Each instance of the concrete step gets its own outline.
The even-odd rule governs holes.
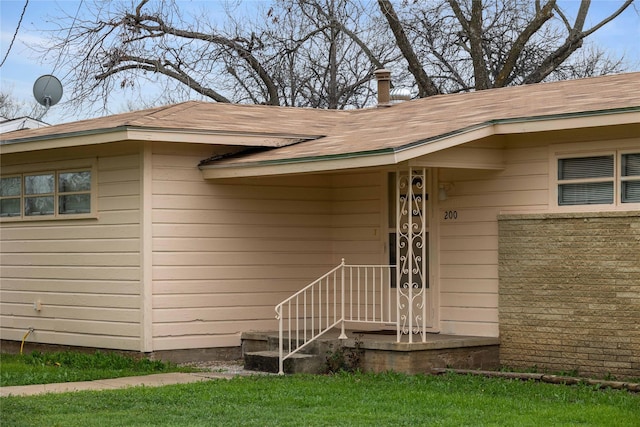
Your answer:
[[[299,373],[319,374],[324,372],[326,368],[325,363],[325,359],[321,356],[309,354],[297,353],[284,360],[283,367],[284,372],[288,374]],[[262,351],[248,352],[244,354],[244,367],[248,370],[264,372],[278,373],[279,369],[279,351]]]
[[[243,349],[243,352],[263,351],[266,350],[278,351],[279,345],[279,338],[277,330],[276,332],[243,332],[241,337]],[[304,344],[305,342],[303,337],[298,339],[292,338],[290,341],[285,337],[283,344],[285,348],[290,348],[294,349]],[[315,353],[314,348],[311,348],[303,350],[304,353]]]

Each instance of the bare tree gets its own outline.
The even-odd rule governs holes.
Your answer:
[[[6,119],[12,119],[24,117],[41,118],[47,110],[44,107],[40,105],[34,100],[30,102],[18,99],[13,95],[12,91],[4,89],[0,91],[0,116]]]
[[[590,7],[590,0],[581,0],[576,16],[572,18],[558,6],[556,0],[540,1],[521,0],[469,1],[445,0],[435,3],[405,2],[397,7],[389,0],[378,0],[379,8],[387,20],[418,89],[418,96],[427,96],[437,93],[486,89],[511,85],[537,83],[547,79],[565,79],[618,71],[622,69],[622,60],[609,58],[601,49],[592,49],[586,54],[571,56],[582,47],[585,39],[621,14],[635,0],[627,0],[598,23],[589,28],[584,27]]]
[[[48,52],[67,52],[64,66],[72,70],[68,81],[71,93],[69,97],[77,106],[89,103],[105,107],[110,95],[117,90],[134,91],[146,80],[162,84],[161,92],[173,100],[198,96],[220,102],[237,102],[329,108],[342,108],[364,105],[372,94],[369,83],[374,70],[398,58],[391,43],[382,39],[385,28],[372,28],[362,5],[346,0],[278,0],[256,12],[231,10],[222,25],[206,18],[206,12],[188,16],[178,9],[179,3],[142,0],[127,7],[105,1],[94,1],[92,16],[74,18],[72,27],[61,27],[58,41]]]
[[[3,91],[0,94],[0,116],[6,119],[11,119],[23,116],[25,115],[20,112],[24,110],[24,105],[20,103],[13,97],[11,93]]]
[[[276,47],[278,61],[270,68],[278,81],[285,105],[336,109],[364,106],[374,94],[369,84],[375,70],[397,60],[399,56],[394,52],[393,45],[385,35],[385,28],[371,24],[375,18],[368,15],[366,9],[356,2],[345,0],[283,0],[275,3],[268,13],[272,20],[266,40],[272,40]]]
[[[440,0],[436,2],[377,0],[377,9],[371,0],[273,0],[252,11],[239,0],[225,15],[210,16],[211,10],[181,9],[182,3],[171,1],[133,0],[129,3],[94,0],[90,13],[63,20],[55,43],[44,50],[53,58],[62,58],[60,66],[72,71],[65,79],[66,90],[75,107],[106,107],[113,94],[122,91],[138,94],[145,105],[188,99],[324,108],[353,108],[369,104],[373,94],[370,82],[374,70],[381,67],[391,68],[399,83],[415,88],[419,97],[445,93],[538,82],[547,79],[570,78],[622,70],[622,62],[595,48],[576,56],[586,38],[614,19],[635,0],[627,0],[607,18],[590,28],[584,28],[591,1],[582,0],[575,17],[571,17],[552,0],[546,2],[523,0]],[[160,88],[155,94],[140,93],[148,89],[147,81]]]

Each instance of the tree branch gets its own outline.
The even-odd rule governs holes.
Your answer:
[[[231,39],[213,34],[207,34],[195,31],[181,30],[168,25],[159,17],[147,15],[129,15],[125,17],[131,19],[135,24],[134,28],[142,29],[151,33],[158,32],[168,34],[187,39],[199,40],[214,43],[229,48],[246,61],[250,68],[254,70],[267,89],[268,95],[267,103],[271,105],[279,105],[279,98],[276,85],[270,75],[260,62],[250,51]],[[157,26],[152,26],[142,23],[146,21],[157,24]]]
[[[159,60],[153,60],[145,58],[127,55],[121,55],[109,70],[101,74],[95,76],[96,80],[103,80],[122,71],[131,70],[142,70],[150,72],[158,72],[176,80],[184,84],[195,91],[218,102],[227,103],[231,103],[228,99],[212,89],[204,87],[181,70],[174,71],[168,68]],[[126,62],[131,62],[127,64],[119,65]]]
[[[558,14],[565,25],[567,31],[571,31],[572,27],[569,21],[564,13],[556,4],[554,7],[554,11]]]
[[[585,38],[616,18],[634,2],[634,0],[626,0],[625,3],[612,14],[600,22],[590,29],[583,32]]]
[[[510,76],[516,64],[518,58],[521,54],[526,44],[531,38],[553,15],[553,11],[556,2],[553,0],[545,4],[537,13],[524,29],[518,36],[512,45],[502,67],[495,80],[494,87],[503,87],[510,80]]]
[[[326,18],[324,19],[329,19],[332,24],[338,26],[341,31],[351,38],[365,54],[374,65],[377,68],[383,68],[384,66],[368,47],[355,33],[346,27],[343,23],[338,21],[335,17],[330,17],[319,4],[315,3],[313,6],[316,10],[318,14],[320,14]]]
[[[483,34],[482,23],[482,12],[483,6],[481,0],[473,0],[472,5],[471,18],[467,20],[457,0],[448,0],[448,2],[454,13],[454,14],[469,38],[469,52],[473,66],[475,86],[475,90],[481,90],[488,89],[491,85],[488,74],[486,62],[484,58],[483,42],[482,38]]]
[[[572,54],[582,46],[584,38],[591,34],[621,14],[634,0],[628,0],[615,12],[587,31],[582,31],[590,5],[590,0],[582,0],[575,22],[563,44],[545,58],[538,67],[524,78],[523,84],[539,83],[550,74]]]
[[[397,44],[403,55],[407,61],[409,70],[416,80],[418,88],[418,96],[423,97],[436,95],[440,93],[436,86],[423,69],[410,43],[395,11],[389,0],[378,0],[380,10],[387,20],[392,31],[396,39]]]

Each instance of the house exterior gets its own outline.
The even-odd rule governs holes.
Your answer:
[[[193,102],[1,135],[1,340],[20,341],[30,329],[29,342],[136,351],[163,356],[175,352],[235,351],[242,332],[277,329],[274,306],[345,259],[350,264],[395,264],[405,259],[416,276],[408,281],[424,291],[420,329],[426,332],[501,338],[500,361],[510,367],[577,371],[582,374],[640,377],[640,73],[440,96],[358,111],[333,111]],[[403,200],[420,200],[419,214],[408,215],[412,239],[407,241],[398,222]]]
[[[10,119],[0,116],[0,134],[18,130],[39,128],[49,126],[48,124],[39,120],[28,117],[22,117]]]

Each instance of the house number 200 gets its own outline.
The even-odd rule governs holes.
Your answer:
[[[455,210],[450,210],[448,211],[444,211],[444,220],[456,220],[458,217],[458,212]]]

